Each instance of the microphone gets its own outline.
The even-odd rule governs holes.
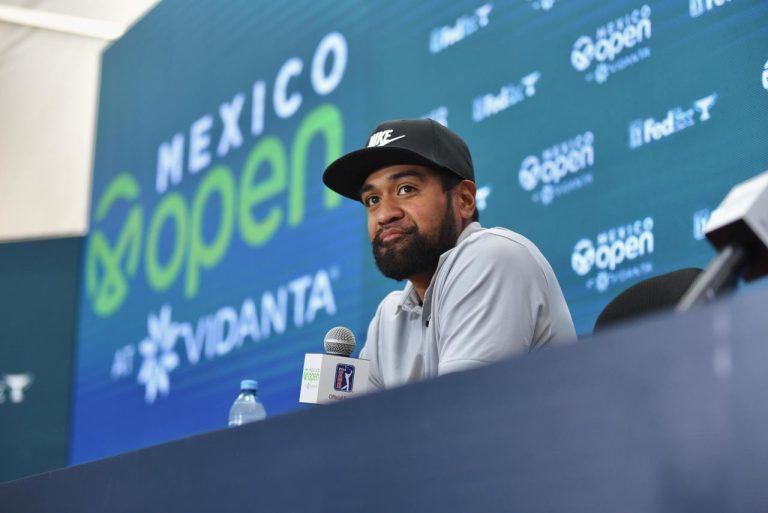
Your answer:
[[[692,307],[710,300],[723,293],[735,289],[740,277],[750,281],[768,274],[768,170],[733,187],[726,197],[712,214],[705,227],[705,235],[719,253],[686,292],[677,307],[677,311],[687,311]]]
[[[342,327],[335,327],[328,331],[324,339],[324,349],[327,354],[349,357],[354,350],[356,343],[354,335],[348,328]]]
[[[328,331],[324,339],[325,354],[309,353],[305,354],[299,402],[313,404],[323,404],[340,401],[362,395],[368,391],[369,361],[350,357],[356,345],[355,337],[352,331],[345,327],[335,327]]]

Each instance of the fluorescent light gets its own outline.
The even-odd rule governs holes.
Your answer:
[[[112,41],[119,38],[125,33],[127,26],[118,23],[107,21],[68,15],[33,9],[4,5],[0,5],[0,22],[8,23],[56,31],[87,37]]]

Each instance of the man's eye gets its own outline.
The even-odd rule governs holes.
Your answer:
[[[374,196],[370,196],[366,198],[365,198],[363,202],[366,207],[370,207],[378,203],[379,199],[378,197]]]
[[[415,189],[413,186],[409,185],[403,185],[398,188],[398,193],[401,194],[407,194],[414,191]]]

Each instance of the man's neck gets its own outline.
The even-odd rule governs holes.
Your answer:
[[[416,276],[410,277],[409,280],[413,285],[419,298],[419,302],[422,303],[425,296],[426,291],[430,284],[435,271],[431,271],[433,272],[420,274]]]
[[[436,271],[436,269],[434,269],[429,272],[422,273],[408,278],[413,285],[419,298],[419,302],[422,303],[424,299],[426,291],[427,290]],[[464,231],[473,221],[465,221],[462,225],[458,239],[461,240],[461,235]]]

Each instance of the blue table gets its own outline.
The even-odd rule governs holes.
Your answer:
[[[236,429],[223,430],[0,485],[0,512],[212,512],[224,511],[307,512],[495,511],[542,512],[768,512],[768,290],[759,290],[680,316],[666,315],[612,330],[574,345],[555,348],[469,372],[461,373],[339,404],[286,415]]]

